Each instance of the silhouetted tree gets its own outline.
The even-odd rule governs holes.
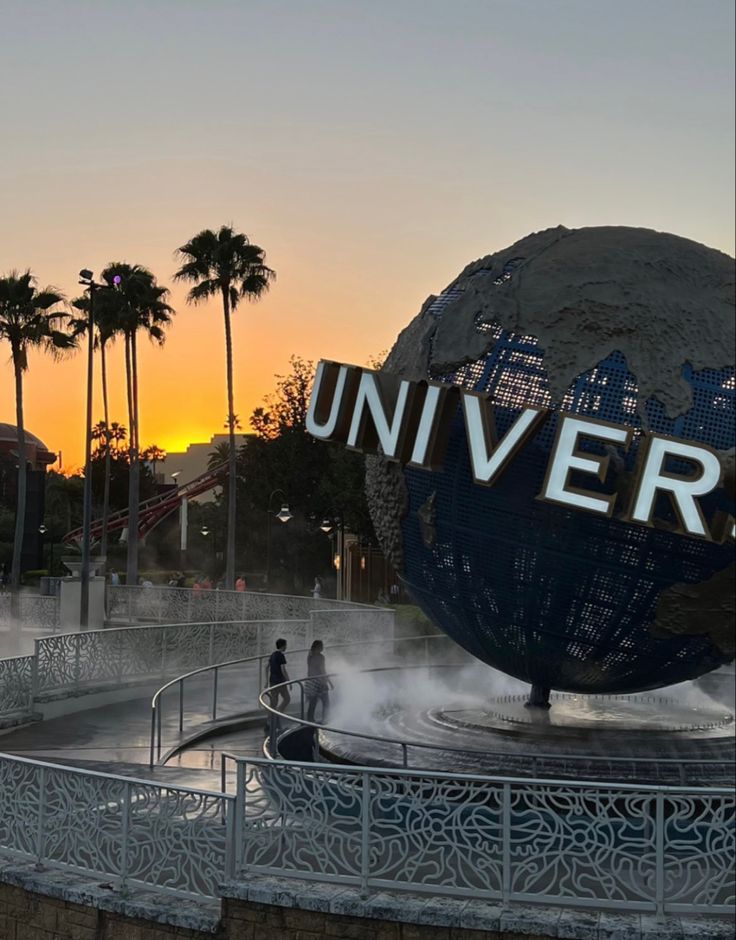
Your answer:
[[[23,374],[28,368],[28,349],[41,349],[57,355],[63,350],[76,346],[74,335],[65,329],[69,316],[58,307],[64,299],[62,294],[53,288],[37,289],[35,279],[29,270],[21,274],[14,271],[0,279],[0,339],[6,340],[10,346],[15,380],[18,476],[16,516],[11,571],[11,583],[16,589],[19,585],[27,492],[26,481],[27,468],[23,406]]]
[[[223,226],[216,232],[208,228],[200,232],[177,251],[183,263],[175,275],[175,279],[193,283],[187,298],[189,303],[197,304],[214,297],[221,297],[224,317],[226,356],[226,374],[228,405],[227,420],[230,446],[229,457],[229,474],[225,585],[229,589],[234,589],[235,573],[236,502],[236,461],[235,434],[237,417],[234,410],[233,365],[231,318],[241,299],[256,300],[266,291],[275,276],[275,272],[265,265],[265,251],[257,245],[251,243],[246,235],[235,232],[231,226]]]

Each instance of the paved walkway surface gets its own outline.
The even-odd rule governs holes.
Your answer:
[[[262,756],[264,722],[259,720],[246,730],[227,732],[203,740],[175,756],[164,766],[149,767],[151,720],[151,696],[157,687],[153,686],[134,700],[95,708],[27,725],[0,736],[0,751],[51,762],[55,761],[105,772],[157,780],[206,789],[221,789],[220,752],[226,750],[245,756]],[[187,738],[195,728],[211,727],[212,683],[209,678],[189,680],[184,687],[184,734],[179,734],[179,695],[176,686],[164,695],[162,708],[162,755],[171,747]],[[223,674],[218,683],[218,721],[252,713],[253,693],[257,679],[255,667],[250,665],[236,674]]]

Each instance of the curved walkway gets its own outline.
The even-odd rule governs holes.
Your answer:
[[[0,736],[0,750],[21,756],[84,767],[101,772],[140,777],[206,789],[220,790],[219,748],[214,739],[205,741],[172,758],[165,766],[149,767],[151,697],[159,682],[140,690],[140,696],[128,701],[104,705],[23,726]],[[191,683],[187,690],[187,720],[201,728],[210,724],[210,686],[207,682]],[[262,756],[263,724],[262,719],[253,729],[240,731],[237,736],[228,735],[227,748],[245,756]],[[170,707],[164,710],[162,721],[163,749],[168,750],[186,739],[178,732],[178,712],[174,694]],[[230,676],[220,685],[221,710],[232,716],[240,710],[241,697],[239,691],[241,676]],[[251,666],[242,679],[255,680],[255,667]]]

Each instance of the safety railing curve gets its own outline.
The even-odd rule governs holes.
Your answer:
[[[304,708],[307,684],[315,679],[333,680],[339,678],[340,673],[331,673],[324,676],[295,678],[263,689],[259,697],[259,706],[270,715],[270,741],[277,744],[280,732],[287,722],[312,729],[314,744],[314,760],[319,761],[318,734],[322,731],[353,738],[396,746],[401,751],[401,763],[396,765],[409,770],[409,748],[424,751],[438,751],[468,755],[473,757],[507,759],[511,756],[510,752],[488,748],[482,750],[469,747],[457,747],[444,743],[434,744],[424,741],[410,741],[385,735],[344,728],[306,719]],[[736,773],[736,760],[730,759],[643,757],[609,755],[601,756],[537,752],[528,756],[529,770],[532,777],[543,776],[543,766],[569,762],[579,774],[581,767],[610,766],[642,768],[657,763],[676,773],[680,785],[686,785],[685,771],[689,768],[717,768],[732,779]],[[290,689],[295,686],[299,687],[301,707],[299,716],[282,712],[273,706],[272,693],[282,688]],[[408,664],[375,667],[360,671],[365,674],[427,669],[428,663]],[[434,670],[459,668],[454,664],[435,663],[429,666]],[[513,753],[514,761],[523,761],[524,755]],[[277,752],[271,755],[277,757]]]
[[[186,681],[211,672],[212,678],[210,722],[217,721],[219,677],[223,670],[238,666],[257,664],[256,676],[257,680],[256,696],[252,704],[257,707],[260,703],[261,691],[265,685],[264,666],[268,661],[271,652],[206,665],[173,678],[157,689],[152,697],[149,748],[149,766],[153,767],[157,760],[161,759],[162,745],[162,727],[163,715],[161,703],[165,692],[178,687],[178,730],[181,735],[184,729],[185,699],[184,690]],[[428,634],[412,637],[388,637],[378,640],[326,644],[325,649],[332,651],[338,650],[355,649],[362,651],[370,647],[406,645],[416,643],[421,643],[427,659],[430,642],[450,643],[449,638],[441,634]],[[289,649],[289,655],[309,653],[309,647]],[[302,712],[305,705],[302,697]]]
[[[363,894],[391,890],[493,902],[505,906],[516,903],[650,913],[658,916],[686,913],[731,914],[735,897],[733,864],[735,796],[732,787],[686,787],[547,778],[542,779],[275,760],[226,754],[236,764],[235,845],[229,877],[235,881],[256,874],[307,879],[356,887]]]

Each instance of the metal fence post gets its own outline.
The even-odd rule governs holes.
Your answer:
[[[149,763],[149,767],[153,768],[154,762],[156,729],[157,723],[158,700],[152,708],[151,725],[150,742]]]
[[[225,847],[224,870],[223,875],[225,879],[234,879],[234,873],[235,847],[234,843],[235,811],[236,802],[224,796],[221,799],[223,804],[222,809],[223,820],[225,827]],[[224,763],[223,761],[223,778],[224,776]]]
[[[157,722],[157,759],[160,759],[162,743],[162,711],[163,699],[160,698],[156,708]]]
[[[184,683],[183,679],[180,679],[178,684],[179,686],[179,733],[181,734],[183,731],[183,687]]]
[[[360,881],[362,897],[367,897],[368,893],[369,867],[370,809],[370,780],[368,771],[362,771],[361,803],[361,866]]]
[[[129,839],[130,817],[131,791],[132,784],[128,781],[123,784],[121,832],[121,845],[120,890],[122,894],[126,894],[126,884],[128,875],[129,863]]]
[[[39,800],[38,819],[36,837],[36,870],[42,870],[42,866],[45,821],[46,772],[46,768],[42,766],[39,771]]]
[[[215,721],[217,712],[218,686],[218,668],[216,665],[213,672],[212,710],[212,720]]]
[[[161,652],[161,675],[162,677],[166,675],[167,646],[168,643],[167,628],[163,626],[161,636],[162,647]]]
[[[74,638],[74,644],[75,648],[74,657],[74,665],[73,672],[74,688],[78,689],[80,685],[80,678],[81,670],[80,657],[81,653],[80,648],[80,634],[77,634]]]
[[[234,845],[234,849],[231,854],[229,876],[233,880],[243,868],[243,832],[245,817],[245,763],[240,760],[236,760],[236,784],[233,817],[234,839],[230,839]]]
[[[208,657],[207,664],[212,665],[214,661],[214,643],[215,623],[210,623],[209,627],[208,648]]]
[[[32,711],[34,704],[38,697],[40,677],[39,676],[39,659],[40,641],[36,638],[34,641],[34,651],[31,668],[31,688],[29,706],[29,710]]]
[[[122,631],[118,631],[117,636],[117,661],[116,680],[119,684],[121,682],[123,671],[123,662],[124,658],[123,651],[123,639],[124,639]]]
[[[656,915],[659,920],[664,919],[664,817],[663,792],[657,791],[655,799],[656,812],[655,817],[655,851],[656,861],[655,884]]]
[[[511,891],[511,818],[511,799],[510,784],[504,782],[502,797],[502,902],[505,907],[509,904]]]

